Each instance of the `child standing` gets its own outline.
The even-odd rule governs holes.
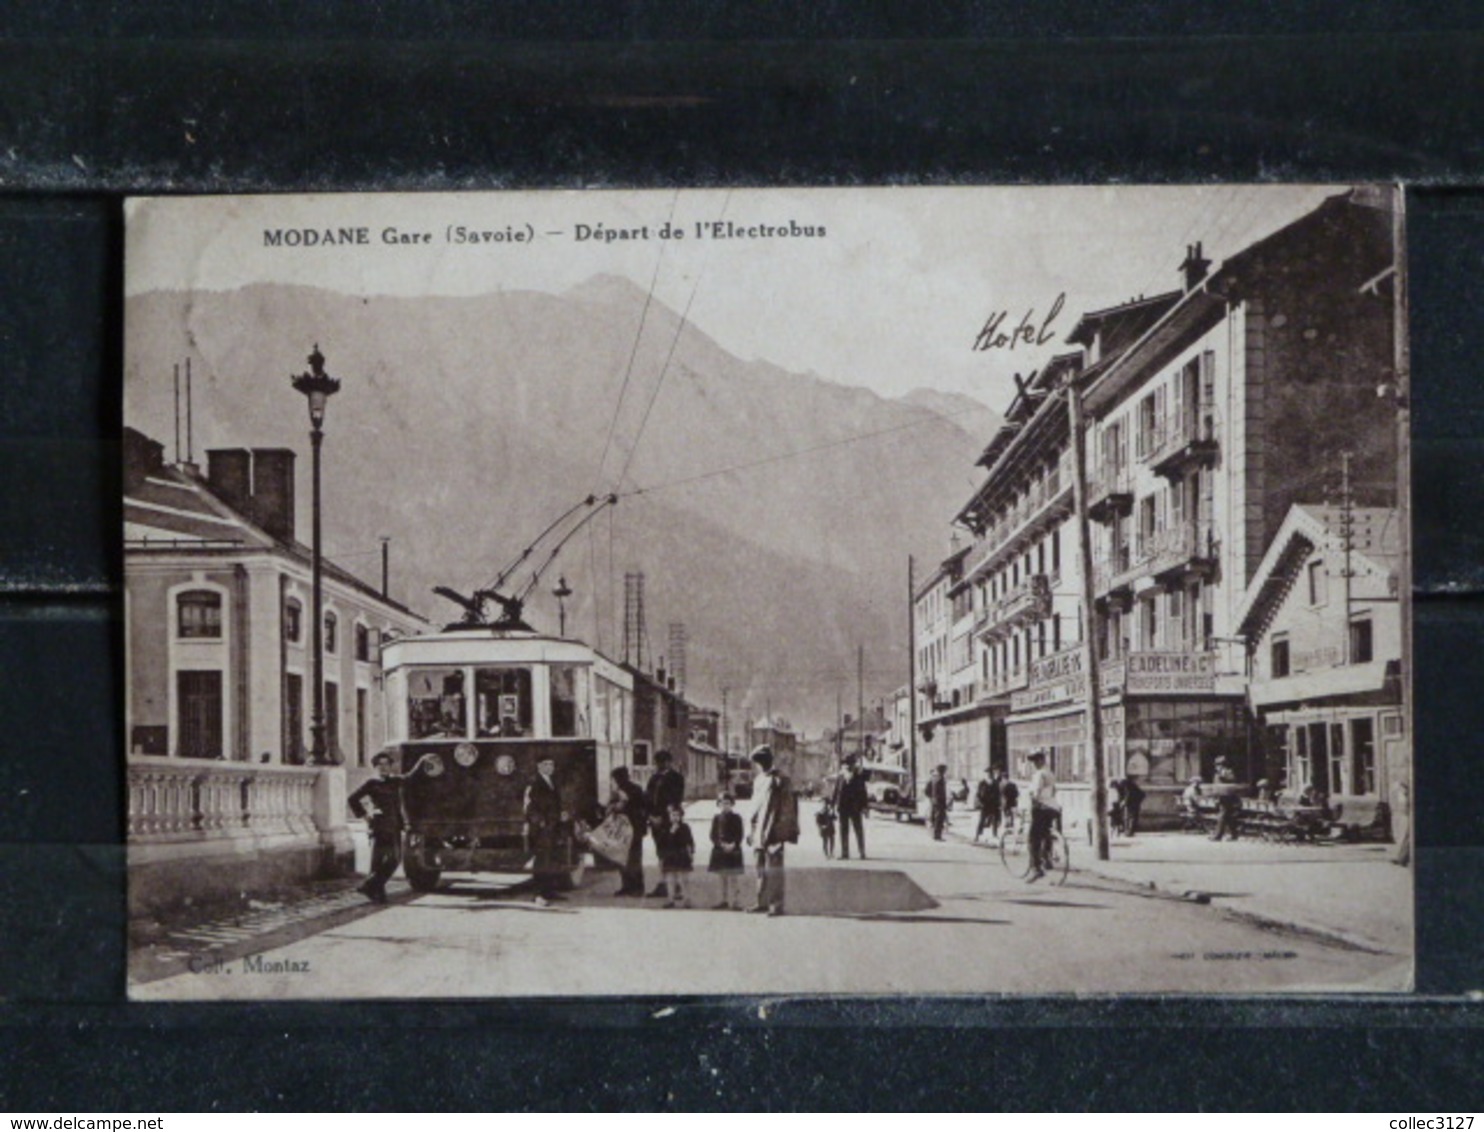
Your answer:
[[[685,821],[682,807],[674,804],[668,812],[668,820],[660,831],[658,848],[663,878],[669,897],[664,907],[671,908],[679,906],[691,907],[692,903],[685,889],[686,878],[692,870],[695,850],[695,841],[689,826]]]
[[[824,854],[827,858],[833,858],[836,829],[836,815],[832,805],[827,800],[816,814],[816,823],[821,839]]]
[[[715,907],[719,909],[741,909],[738,893],[739,879],[744,870],[742,843],[745,830],[741,816],[734,812],[734,799],[729,793],[723,793],[718,799],[718,811],[713,819],[710,835],[712,847],[708,871],[719,875],[721,882],[721,899]]]

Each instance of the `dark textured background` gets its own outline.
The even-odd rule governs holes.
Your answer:
[[[1049,1107],[1477,1109],[1482,1009],[1466,993],[1484,986],[1484,789],[1476,747],[1484,726],[1484,489],[1484,385],[1479,380],[1484,252],[1484,15],[1475,4],[1285,3],[810,4],[802,14],[759,4],[224,2],[117,4],[77,1],[0,12],[0,682],[0,1109],[470,1108]],[[1395,179],[1411,181],[1417,585],[1419,991],[1413,1002],[1002,999],[285,1005],[137,1008],[123,1003],[118,497],[120,200],[127,193],[630,185]]]

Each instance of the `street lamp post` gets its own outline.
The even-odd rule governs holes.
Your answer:
[[[573,592],[567,583],[564,575],[559,577],[557,586],[553,588],[552,594],[558,599],[559,607],[559,637],[565,638],[565,601]]]
[[[311,425],[312,465],[312,600],[313,704],[311,724],[311,747],[309,762],[317,765],[327,763],[323,666],[323,615],[321,537],[321,451],[324,417],[328,398],[340,389],[341,382],[324,372],[324,359],[317,344],[308,359],[310,371],[290,378],[293,388],[306,397]]]

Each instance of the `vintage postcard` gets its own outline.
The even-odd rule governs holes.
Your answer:
[[[1412,988],[1410,593],[1403,200],[1393,185],[608,191],[139,199],[128,202],[123,446],[130,996],[141,999],[757,994],[941,994],[1398,992]]]

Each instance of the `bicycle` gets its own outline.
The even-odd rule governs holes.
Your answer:
[[[1025,879],[1032,872],[1028,842],[1030,826],[1029,814],[1016,810],[1013,827],[1007,828],[1001,836],[999,845],[1001,861],[1009,874],[1018,879]],[[1060,829],[1054,827],[1050,832],[1047,859],[1042,868],[1054,886],[1065,882],[1070,866],[1069,844]]]

